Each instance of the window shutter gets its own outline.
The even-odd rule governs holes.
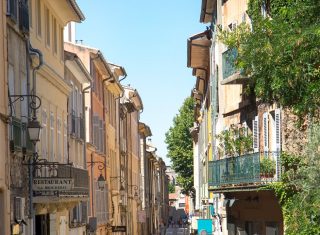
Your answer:
[[[42,122],[41,137],[42,157],[42,158],[47,159],[47,114],[45,110],[43,110],[42,113]]]
[[[253,121],[253,146],[254,152],[259,152],[259,120],[258,116],[255,116],[255,119]]]
[[[67,123],[65,120],[64,125],[64,163],[67,163],[68,161],[68,144],[67,134],[68,126],[67,128]]]
[[[54,115],[52,111],[50,114],[50,161],[55,161],[55,155],[54,157],[55,151],[55,140],[54,119]]]
[[[268,130],[268,112],[265,112],[263,115],[263,134],[264,148],[264,152],[268,152],[269,150],[269,145]]]
[[[275,139],[276,151],[280,151],[281,149],[281,111],[280,109],[276,109],[275,112]]]

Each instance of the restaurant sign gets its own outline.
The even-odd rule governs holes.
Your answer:
[[[63,191],[70,190],[73,188],[74,184],[74,180],[71,178],[34,178],[33,181],[33,188],[32,186],[33,191]]]

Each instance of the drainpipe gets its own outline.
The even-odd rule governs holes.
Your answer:
[[[39,57],[39,64],[35,67],[32,70],[32,79],[33,85],[32,94],[35,95],[36,95],[36,71],[40,69],[44,62],[43,60],[43,56],[42,52],[38,49],[33,48],[29,42],[29,55],[38,55]],[[33,110],[33,119],[36,119],[36,112],[37,111]],[[33,100],[33,102],[36,102],[36,100]]]

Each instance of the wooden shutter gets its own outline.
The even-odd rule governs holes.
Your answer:
[[[268,112],[265,112],[263,115],[263,134],[264,148],[264,152],[268,152],[269,150],[269,138],[268,133],[269,135],[268,126]]]
[[[255,119],[253,121],[253,146],[254,152],[259,152],[259,120],[258,116],[255,116]]]

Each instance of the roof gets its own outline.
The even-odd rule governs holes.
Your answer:
[[[79,69],[80,75],[81,73],[84,75],[85,79],[80,82],[86,83],[84,82],[91,82],[92,80],[92,78],[85,66],[81,60],[77,55],[76,53],[70,52],[65,50],[64,53],[66,64],[67,67],[71,67],[68,69],[71,69],[72,71],[71,64],[69,65],[68,61],[74,62],[76,67],[80,68]],[[79,76],[78,79],[81,79],[81,76]]]
[[[84,21],[85,19],[85,17],[78,5],[75,0],[68,0],[68,2],[71,6],[72,8],[79,18],[79,21]]]

